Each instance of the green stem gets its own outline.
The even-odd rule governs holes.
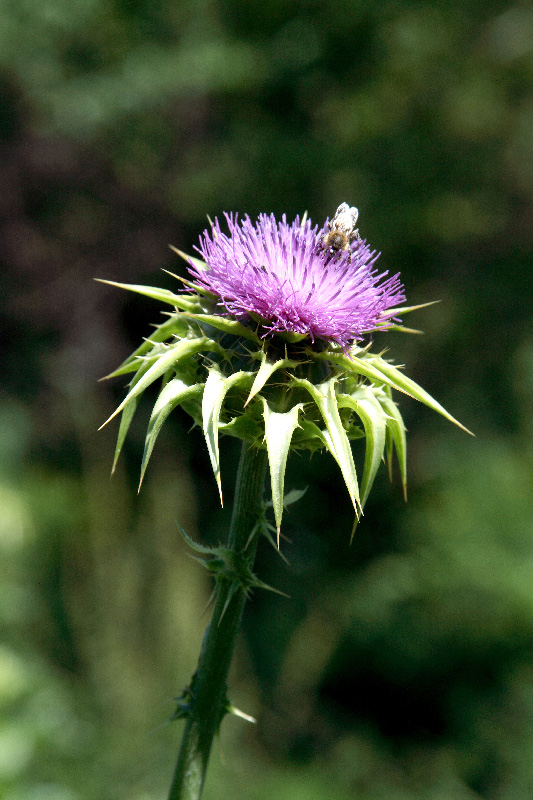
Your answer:
[[[235,587],[230,580],[220,579],[218,585],[215,606],[210,623],[205,633],[197,670],[192,680],[188,714],[168,800],[199,800],[202,791],[212,742],[224,713],[227,699],[226,690],[228,673],[240,627],[246,596],[244,589],[240,586],[235,592]],[[254,448],[243,442],[236,482],[236,491],[227,548],[237,554],[246,557],[250,570],[255,558],[258,536],[258,521],[263,510],[262,502],[267,459],[267,451]]]

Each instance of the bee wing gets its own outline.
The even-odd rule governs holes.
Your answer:
[[[337,209],[335,213],[335,217],[342,215],[348,212],[349,214],[350,210],[348,204],[344,202],[344,203],[340,204]]]
[[[350,213],[352,218],[352,223],[354,229],[356,226],[359,214],[358,209],[355,207],[351,207],[349,210]]]

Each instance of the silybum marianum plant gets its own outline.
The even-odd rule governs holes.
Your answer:
[[[248,216],[226,215],[226,231],[216,219],[200,238],[197,258],[175,251],[187,261],[190,275],[175,292],[152,287],[109,283],[150,297],[168,306],[165,319],[145,342],[109,377],[132,375],[127,395],[112,416],[122,414],[115,454],[115,465],[142,393],[158,380],[161,388],[150,417],[141,468],[141,484],[163,422],[179,406],[202,428],[221,501],[220,433],[243,440],[230,533],[226,545],[208,549],[186,537],[215,578],[214,609],[193,679],[178,701],[175,717],[187,720],[169,799],[200,797],[212,740],[223,717],[232,708],[226,694],[226,680],[246,597],[253,586],[267,588],[251,571],[259,534],[276,534],[278,547],[284,506],[295,494],[285,495],[284,477],[290,450],[328,450],[338,465],[354,510],[354,527],[360,517],[382,459],[387,460],[390,469],[395,454],[405,491],[406,481],[406,433],[401,414],[393,396],[394,391],[410,395],[457,424],[461,425],[434,399],[387,358],[371,349],[372,332],[404,329],[400,318],[415,307],[407,307],[400,277],[376,269],[378,255],[356,231],[357,210],[342,203],[334,218],[321,228],[297,217],[292,223],[262,214],[254,224]],[[269,468],[274,527],[267,519],[262,497],[267,463]],[[365,438],[363,474],[358,479],[350,441]]]

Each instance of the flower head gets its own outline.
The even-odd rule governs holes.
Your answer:
[[[312,227],[310,221],[300,221],[298,217],[289,225],[284,214],[280,223],[272,215],[261,214],[254,226],[248,215],[240,222],[237,216],[225,214],[230,234],[223,233],[217,218],[210,231],[205,229],[198,249],[206,263],[206,270],[190,262],[190,271],[199,286],[215,295],[227,313],[240,318],[252,313],[261,317],[270,332],[291,332],[336,342],[345,348],[371,331],[389,327],[394,313],[389,311],[406,298],[398,275],[387,278],[387,272],[380,273],[373,267],[379,254],[371,250],[365,240],[357,239],[351,241],[346,251],[323,248],[323,242],[327,227]]]
[[[461,425],[433,398],[382,355],[353,343],[369,332],[394,326],[404,294],[398,275],[388,277],[374,268],[378,256],[353,230],[357,217],[353,212],[340,228],[340,243],[333,240],[334,222],[320,229],[297,217],[289,226],[284,215],[280,223],[271,215],[260,215],[255,226],[247,215],[240,222],[236,215],[225,215],[230,234],[223,233],[217,220],[201,237],[199,249],[204,262],[177,251],[187,261],[194,280],[186,293],[136,285],[114,284],[171,305],[169,316],[112,375],[134,374],[127,395],[110,419],[123,411],[115,455],[115,464],[140,397],[156,380],[163,382],[149,422],[141,470],[142,479],[162,425],[173,409],[180,405],[203,430],[212,467],[222,500],[219,433],[243,439],[251,446],[267,449],[278,542],[284,503],[284,477],[289,450],[329,450],[339,466],[357,517],[363,508],[383,456],[391,464],[396,451],[404,490],[406,481],[406,436],[401,414],[392,397],[393,389],[412,396],[457,424]],[[350,442],[366,437],[365,457],[360,488]],[[267,334],[300,334],[286,337],[282,347]],[[310,347],[306,337],[324,342],[322,347]],[[341,205],[336,214],[356,211]],[[421,306],[401,307],[402,315]],[[248,315],[257,325],[245,325]]]

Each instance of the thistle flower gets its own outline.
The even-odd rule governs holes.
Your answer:
[[[218,307],[238,319],[254,313],[266,322],[267,329],[272,333],[283,331],[306,335],[313,341],[320,339],[336,342],[344,349],[370,331],[391,326],[391,309],[406,299],[398,275],[386,279],[387,271],[380,274],[373,268],[379,254],[372,250],[364,240],[354,238],[346,251],[333,251],[322,246],[326,228],[312,227],[309,220],[300,221],[298,217],[289,226],[284,215],[279,223],[270,215],[261,214],[254,227],[248,215],[239,223],[237,216],[225,214],[230,235],[223,233],[217,218],[211,230],[204,230],[199,250],[208,268],[203,270],[191,262],[190,272],[200,286],[219,298]]]
[[[462,427],[435,399],[380,355],[357,343],[368,333],[392,329],[410,331],[399,324],[398,317],[419,307],[398,307],[405,298],[398,274],[390,277],[374,268],[378,256],[364,240],[353,237],[344,251],[323,247],[327,223],[320,229],[306,219],[276,222],[275,217],[261,214],[255,226],[247,215],[241,223],[236,215],[226,214],[229,235],[223,232],[217,220],[200,238],[200,259],[175,251],[187,261],[193,281],[184,281],[189,290],[180,293],[149,287],[110,283],[155,298],[173,307],[166,320],[110,377],[134,373],[127,396],[110,418],[123,412],[115,454],[115,465],[142,392],[155,381],[162,378],[162,387],[149,422],[141,471],[141,482],[162,425],[172,410],[180,405],[202,429],[222,502],[219,449],[219,432],[235,436],[258,448],[267,449],[278,544],[284,501],[284,475],[290,449],[328,450],[339,466],[358,520],[384,455],[391,471],[393,453],[397,455],[404,492],[406,483],[406,436],[402,417],[392,397],[393,389],[408,394]],[[362,479],[359,485],[350,441],[364,437],[366,442]]]
[[[141,470],[141,483],[161,427],[174,408],[181,406],[202,429],[222,502],[219,444],[219,432],[243,439],[231,525],[225,546],[207,547],[182,535],[215,579],[212,617],[205,634],[197,668],[188,687],[179,695],[173,718],[186,720],[169,796],[171,800],[200,797],[213,738],[227,712],[250,718],[233,707],[227,696],[227,678],[246,598],[252,588],[269,588],[252,571],[259,535],[276,533],[278,549],[283,508],[303,493],[284,491],[286,461],[291,449],[328,450],[339,466],[356,514],[352,535],[384,455],[391,471],[395,451],[405,491],[406,477],[406,429],[391,392],[404,392],[456,422],[437,401],[380,355],[358,344],[365,335],[378,330],[402,329],[398,317],[414,309],[398,306],[405,298],[398,274],[390,277],[374,268],[378,256],[356,232],[357,209],[341,204],[332,223],[319,229],[304,218],[289,225],[284,216],[279,224],[273,216],[261,215],[254,226],[247,215],[241,223],[235,215],[226,215],[229,235],[222,231],[217,219],[201,238],[198,250],[203,260],[178,252],[188,263],[193,282],[181,279],[189,289],[178,293],[151,287],[113,284],[167,303],[171,308],[168,319],[109,377],[133,373],[128,393],[111,418],[122,412],[113,470],[141,395],[154,381],[163,381],[148,424]],[[268,523],[262,498],[267,461],[269,466],[275,527]],[[363,438],[366,449],[360,486],[350,442]]]

